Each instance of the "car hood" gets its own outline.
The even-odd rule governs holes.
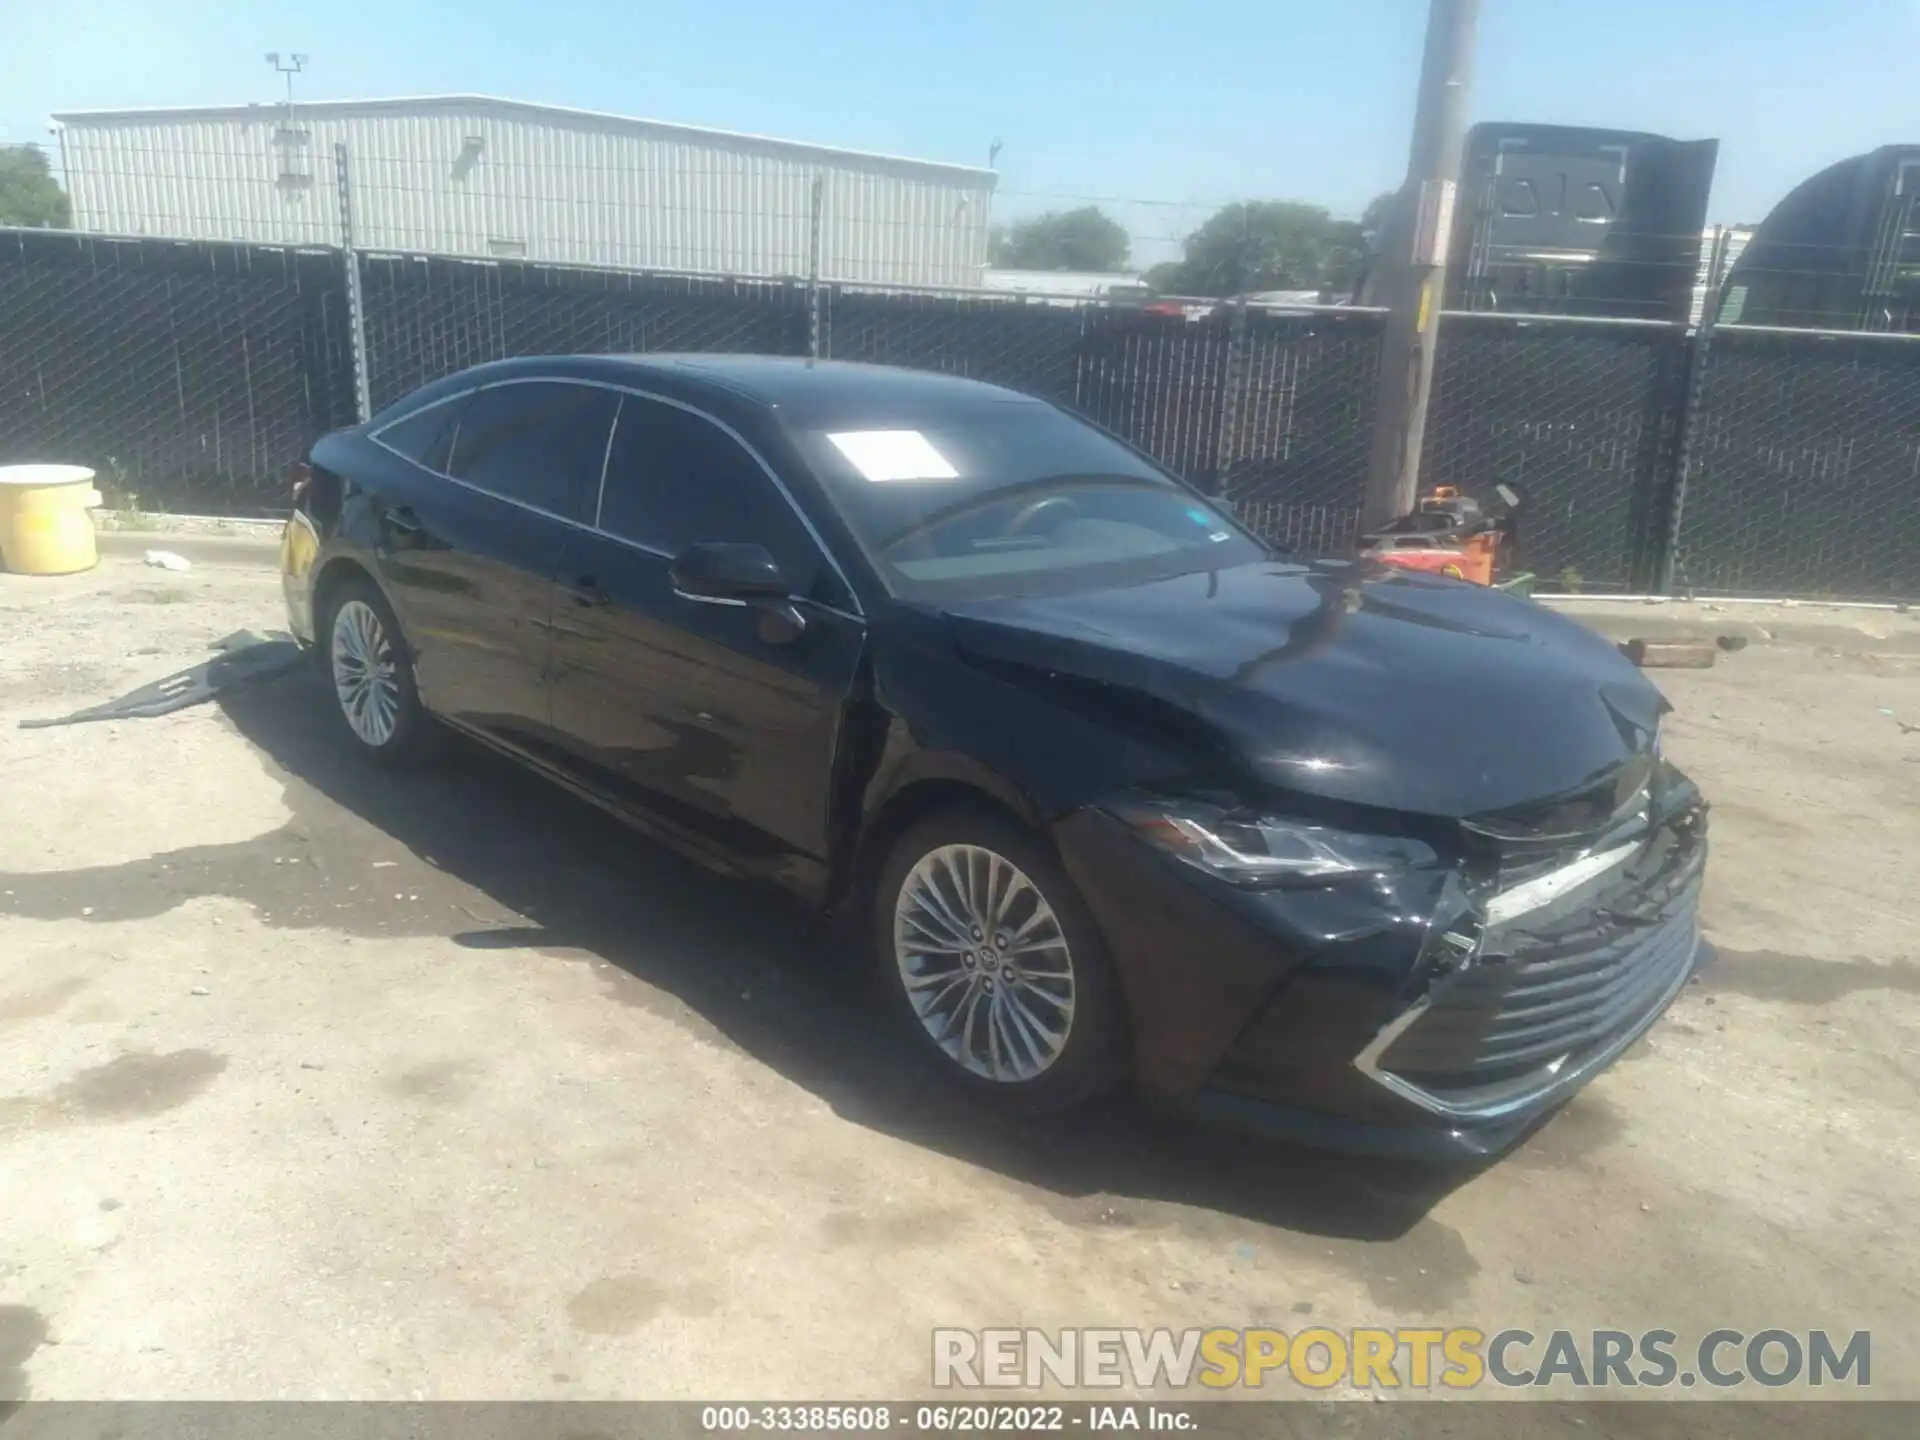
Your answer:
[[[1343,802],[1456,818],[1511,811],[1593,788],[1635,761],[1642,772],[1666,703],[1656,688],[1602,638],[1541,605],[1483,587],[1369,564],[1264,562],[1115,588],[947,604],[944,612],[962,654],[1041,687],[1066,681],[1113,697],[1144,696],[1227,746],[1258,779],[1281,788]]]

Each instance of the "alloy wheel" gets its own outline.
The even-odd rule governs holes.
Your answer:
[[[1076,986],[1072,955],[1058,916],[1031,878],[1006,857],[979,845],[950,843],[928,852],[906,875],[894,904],[894,949],[900,980],[921,1025],[950,1058],[976,1076],[1004,1084],[1032,1080],[1050,1068],[1065,1049],[1074,1019]]]
[[[401,708],[401,693],[396,656],[378,613],[362,599],[349,599],[336,611],[331,636],[331,668],[338,702],[354,734],[364,743],[377,749],[388,745],[396,734]]]

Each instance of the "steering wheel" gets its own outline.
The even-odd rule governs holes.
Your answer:
[[[1057,523],[1078,513],[1078,506],[1071,497],[1063,495],[1051,495],[1036,500],[1021,508],[1012,518],[1003,531],[1004,538],[1026,534],[1044,516],[1054,516],[1052,523]]]

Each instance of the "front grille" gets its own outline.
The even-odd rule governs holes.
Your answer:
[[[1598,947],[1554,950],[1503,963],[1482,962],[1436,984],[1423,1015],[1381,1055],[1382,1066],[1430,1088],[1472,1087],[1513,1077],[1598,1046],[1640,1020],[1675,984],[1695,949],[1695,918],[1692,904],[1654,931],[1637,928]]]
[[[1643,851],[1594,892],[1485,931],[1474,958],[1434,980],[1423,997],[1362,1058],[1362,1067],[1395,1089],[1435,1108],[1465,1110],[1523,1102],[1557,1087],[1564,1077],[1590,1067],[1651,1021],[1684,980],[1697,946],[1697,913],[1705,840],[1694,817],[1660,829]]]

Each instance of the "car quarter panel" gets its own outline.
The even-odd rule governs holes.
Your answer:
[[[427,708],[449,719],[520,745],[534,739],[549,721],[547,663],[553,582],[565,526],[425,471],[362,436],[347,436],[315,456],[344,477],[338,530],[322,561],[342,554],[375,575],[394,608],[414,655],[416,682]]]

